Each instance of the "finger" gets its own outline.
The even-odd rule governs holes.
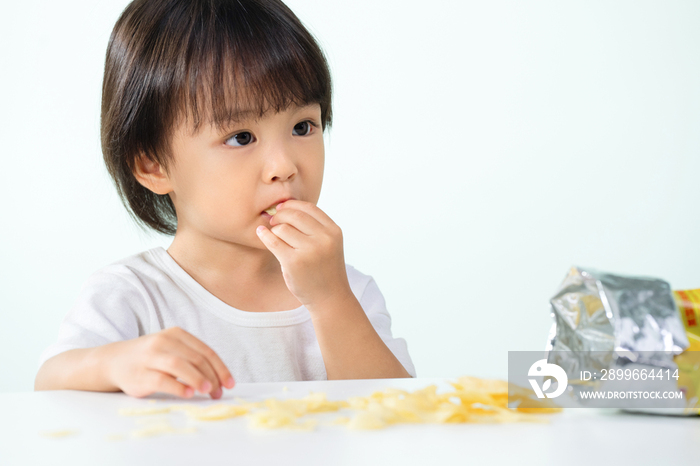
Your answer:
[[[149,377],[149,384],[153,392],[165,393],[184,398],[191,398],[194,394],[194,390],[192,387],[179,382],[172,376],[159,371],[151,371]]]
[[[200,374],[204,377],[204,383],[196,386],[200,393],[207,394],[219,389],[223,385],[223,381],[219,377],[209,360],[201,353],[189,347],[183,346],[181,349],[183,358]]]
[[[220,388],[215,391],[212,391],[211,394],[210,393],[212,399],[219,399],[222,397],[223,393],[222,389]]]
[[[218,381],[216,376],[211,368],[207,371],[195,366],[189,359],[187,354],[188,350],[179,351],[186,354],[164,354],[154,360],[150,368],[171,376],[181,380],[187,385],[204,394],[209,393],[218,386]]]
[[[324,212],[318,207],[312,203],[304,201],[294,200],[289,200],[281,203],[277,206],[277,212],[283,211],[286,209],[297,209],[302,211],[311,216],[324,226],[329,227],[334,226],[335,222]]]
[[[310,241],[310,237],[299,231],[296,227],[286,223],[281,223],[283,224],[276,225],[270,229],[271,232],[291,247],[295,249],[299,249],[301,248]]]
[[[257,227],[256,232],[258,236],[263,243],[281,262],[285,260],[287,256],[294,249],[289,245],[268,229],[262,225]]]
[[[287,208],[277,212],[270,220],[270,225],[273,227],[286,223],[291,225],[304,234],[310,236],[324,228],[324,225],[320,223],[317,219],[310,215],[306,212],[295,208]],[[275,233],[274,229],[271,230]]]
[[[219,384],[227,388],[233,388],[235,382],[229,370],[216,352],[200,340],[189,333],[183,330],[180,336],[185,343],[207,359],[206,360],[218,378]]]

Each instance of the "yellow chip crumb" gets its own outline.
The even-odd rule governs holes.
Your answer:
[[[386,424],[381,418],[376,415],[366,411],[362,411],[357,414],[348,422],[347,427],[354,430],[371,430],[384,428]]]
[[[139,416],[146,415],[161,414],[170,412],[173,408],[172,406],[170,407],[162,407],[154,408],[156,407],[138,408],[134,407],[128,408],[121,408],[118,413],[122,416]]]
[[[168,422],[158,422],[139,429],[137,429],[131,432],[132,437],[150,437],[165,434],[193,433],[197,430],[193,427],[177,429]]]
[[[208,420],[208,421],[229,419],[235,417],[248,413],[251,409],[246,406],[242,406],[222,404],[218,404],[202,408],[193,406],[183,409],[189,417],[199,420]]]
[[[295,430],[310,431],[314,430],[314,429],[318,423],[318,420],[314,419],[307,419],[303,421],[289,426],[290,428]]]
[[[334,419],[330,424],[331,425],[346,425],[350,422],[350,418],[342,416]]]
[[[63,438],[72,436],[76,435],[80,432],[76,430],[71,430],[65,429],[67,430],[58,430],[41,432],[41,435],[48,438]]]

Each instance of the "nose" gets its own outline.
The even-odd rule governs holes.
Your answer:
[[[298,168],[293,154],[290,148],[281,145],[277,145],[269,150],[268,154],[266,154],[266,159],[264,177],[266,182],[285,181],[290,181],[298,174]]]

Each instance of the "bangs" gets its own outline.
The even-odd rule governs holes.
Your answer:
[[[189,35],[183,39],[184,79],[178,93],[177,117],[192,126],[196,133],[204,123],[221,129],[244,118],[259,118],[269,111],[283,111],[291,105],[303,106],[314,103],[321,104],[323,129],[331,124],[330,75],[325,58],[314,40],[291,11],[267,10],[262,3],[251,2],[243,7],[236,1],[220,1],[203,20],[192,24]],[[297,27],[280,28],[280,24],[286,24],[290,22],[299,23]]]

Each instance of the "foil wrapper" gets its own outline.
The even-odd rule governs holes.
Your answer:
[[[570,375],[578,374],[582,371],[600,371],[604,369],[631,368],[678,369],[673,358],[689,347],[689,341],[669,284],[665,281],[654,278],[621,276],[581,267],[573,267],[550,301],[554,323],[547,342],[548,362],[559,365]],[[590,385],[569,385],[570,395],[584,407],[587,401],[579,396],[582,390],[591,390]],[[668,414],[684,414],[674,410]]]

